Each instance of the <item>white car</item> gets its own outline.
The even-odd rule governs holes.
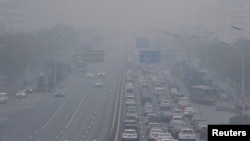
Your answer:
[[[0,92],[0,103],[6,103],[8,100],[8,94],[5,92]]]
[[[183,129],[181,129],[180,133],[178,135],[178,140],[184,140],[195,141],[196,139],[196,135],[193,129],[187,128]]]
[[[125,129],[122,134],[122,141],[135,141],[139,140],[139,138],[137,133],[135,129]]]
[[[126,115],[132,115],[136,117],[137,118],[138,118],[138,114],[137,110],[127,110]]]
[[[153,127],[152,129],[151,127],[149,134],[148,135],[149,141],[153,141],[156,140],[160,133],[163,133],[163,129],[161,128]]]
[[[17,90],[16,97],[20,97],[21,98],[26,97],[26,90],[19,90],[18,92]]]

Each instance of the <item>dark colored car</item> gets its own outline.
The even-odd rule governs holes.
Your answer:
[[[204,126],[205,127],[202,127],[199,131],[199,138],[205,140],[208,138],[208,128]]]
[[[28,95],[29,94],[33,93],[33,90],[31,86],[27,86],[26,88],[25,86],[25,91]]]
[[[55,92],[54,95],[56,97],[64,97],[65,93],[64,90],[59,90]]]

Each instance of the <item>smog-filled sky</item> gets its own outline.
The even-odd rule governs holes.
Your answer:
[[[98,26],[119,29],[132,30],[146,28],[161,28],[174,30],[184,28],[213,28],[214,22],[214,16],[216,0],[27,0],[27,9],[29,14],[31,27],[38,28],[45,26],[50,26],[54,24],[71,24],[77,26]]]

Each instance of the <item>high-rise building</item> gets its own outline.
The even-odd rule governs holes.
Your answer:
[[[23,0],[0,0],[0,32],[12,32],[10,33],[16,32],[23,31],[25,27],[24,28],[25,16],[25,5]]]

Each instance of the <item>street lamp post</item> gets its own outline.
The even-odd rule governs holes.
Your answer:
[[[48,47],[48,43],[44,40],[40,38],[38,39],[41,40],[43,42],[45,51],[45,91],[47,95],[48,93],[48,58],[47,53]]]
[[[233,46],[229,45],[229,44],[224,42],[220,42],[221,44],[232,48],[238,49],[241,55],[241,72],[242,70],[241,75],[242,78],[241,79],[241,99],[245,100],[245,56],[244,51],[240,48]],[[243,105],[242,110],[242,115],[244,118],[245,114],[245,105]],[[244,102],[243,104],[245,104]]]
[[[242,98],[245,100],[245,55],[243,50],[241,48],[240,50],[242,57],[242,82],[241,86],[242,92]],[[248,33],[250,33],[250,32],[239,27],[235,26],[231,26],[231,28],[237,30],[242,31]],[[245,101],[244,101],[243,106],[243,110],[242,108],[243,112],[242,110],[243,114],[243,118],[245,114]]]

